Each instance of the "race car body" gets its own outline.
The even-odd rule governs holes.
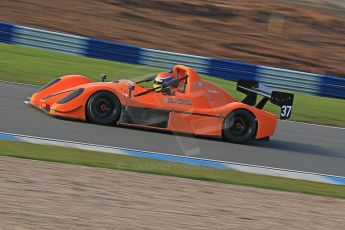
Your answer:
[[[153,88],[147,88],[140,85],[140,83],[154,81],[154,75],[138,82],[127,80],[122,80],[110,82],[94,82],[86,77],[79,75],[69,75],[58,78],[44,86],[31,96],[28,103],[44,111],[50,115],[73,119],[83,120],[102,125],[119,125],[136,126],[148,128],[200,135],[224,137],[227,141],[238,143],[246,142],[252,139],[263,139],[272,136],[275,130],[277,117],[273,114],[262,109],[268,100],[282,108],[281,119],[286,119],[290,117],[293,99],[293,94],[273,91],[255,81],[239,80],[236,88],[247,95],[243,101],[239,101],[217,86],[201,79],[193,69],[182,65],[176,65],[170,72],[174,80]],[[257,95],[264,96],[257,104]]]

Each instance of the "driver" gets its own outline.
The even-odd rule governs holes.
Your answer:
[[[167,72],[162,72],[157,74],[155,79],[154,82],[153,87],[155,88],[161,86],[162,84],[173,80],[173,77],[171,73]],[[156,88],[156,92],[161,92],[165,94],[171,94],[171,87],[166,87],[168,88],[160,89],[161,88],[157,89]]]

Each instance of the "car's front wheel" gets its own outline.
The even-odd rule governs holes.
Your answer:
[[[87,116],[90,121],[97,124],[104,125],[110,125],[114,124],[118,121],[121,111],[121,104],[117,96],[112,93],[108,91],[99,91],[92,95],[89,99],[87,103]]]
[[[223,136],[225,140],[230,142],[237,143],[244,143],[254,138],[255,135],[257,130],[257,123],[256,119],[253,115],[252,113],[247,110],[243,109],[239,109],[233,111],[224,119],[222,132],[223,130]]]

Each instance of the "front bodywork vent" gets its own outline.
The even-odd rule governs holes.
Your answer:
[[[61,80],[61,78],[56,78],[58,79],[55,79],[52,81],[46,84],[41,88],[37,91],[37,93],[40,92],[45,89],[55,84]]]
[[[59,104],[63,104],[68,102],[82,94],[84,90],[84,88],[80,88],[76,90],[71,93],[57,102]]]

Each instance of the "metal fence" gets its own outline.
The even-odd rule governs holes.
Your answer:
[[[192,55],[149,49],[84,37],[61,33],[54,32],[0,22],[0,42],[16,45],[21,45],[48,49],[75,55],[80,55],[88,57],[123,62],[146,65],[163,68],[170,68],[177,64],[183,64],[191,67],[201,74],[232,81],[239,79],[249,79],[261,81],[266,85],[276,89],[290,90],[319,96],[339,98],[345,99],[345,78],[334,77],[296,71],[261,66],[225,60]]]

